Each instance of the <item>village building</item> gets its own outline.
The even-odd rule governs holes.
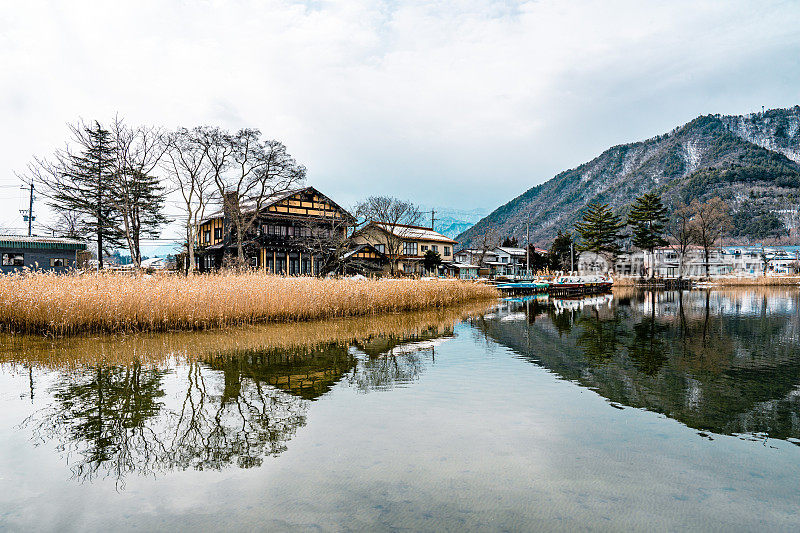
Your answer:
[[[330,261],[331,254],[339,255],[346,251],[347,233],[355,224],[355,217],[312,186],[276,194],[263,204],[256,220],[243,239],[244,258],[247,265],[271,273],[293,275],[318,275],[325,263]],[[197,233],[197,244],[196,266],[201,272],[222,268],[226,257],[236,256],[237,251],[234,222],[236,218],[224,209],[201,221]],[[248,205],[240,208],[246,210]]]
[[[351,240],[355,245],[362,244],[370,244],[378,251],[396,262],[397,272],[409,275],[422,275],[429,273],[425,271],[424,262],[425,253],[431,250],[438,253],[443,265],[453,262],[454,246],[458,243],[428,227],[400,224],[390,224],[372,221],[354,233]],[[386,268],[391,269],[390,263]]]
[[[81,254],[86,253],[87,245],[84,241],[70,238],[4,235],[0,237],[0,273],[10,273],[20,271],[24,269],[58,272],[62,272],[72,268],[77,268]]]
[[[580,254],[578,260],[578,273],[583,274],[613,273],[619,276],[632,277],[646,277],[652,275],[656,277],[671,278],[683,277],[690,278],[701,278],[706,276],[706,260],[703,247],[695,245],[687,247],[682,258],[675,247],[666,246],[654,249],[652,255],[640,250],[621,252],[615,257],[612,265],[609,256],[586,251]],[[710,248],[708,256],[708,276],[736,276],[781,275],[796,274],[800,269],[800,250],[790,247],[780,247],[766,248],[751,246],[731,246]]]

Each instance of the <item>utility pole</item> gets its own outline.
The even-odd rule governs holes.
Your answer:
[[[529,220],[526,224],[526,274],[530,276],[530,251],[529,228]]]
[[[574,257],[573,244],[574,244],[571,240],[570,244],[571,272],[570,271],[571,275],[574,271]]]
[[[34,191],[34,186],[33,179],[31,179],[28,187],[23,186],[22,189],[29,189],[29,210],[20,210],[23,216],[23,220],[28,222],[28,236],[32,236],[32,223],[34,219],[33,211]]]
[[[435,216],[435,211],[432,207],[431,212],[431,230],[434,230]]]

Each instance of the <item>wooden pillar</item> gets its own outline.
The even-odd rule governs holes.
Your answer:
[[[313,276],[315,275],[314,268],[314,255],[315,254],[311,253],[310,258],[310,270],[311,270],[310,274]]]
[[[301,275],[303,274],[302,267],[302,253],[299,249],[298,252],[298,264],[299,272],[297,272]]]
[[[272,270],[274,275],[277,271],[276,259],[277,257],[276,252],[274,249],[273,254],[273,265]]]

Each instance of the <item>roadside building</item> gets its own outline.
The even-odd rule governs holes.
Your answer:
[[[263,204],[255,222],[243,239],[244,259],[249,266],[273,273],[293,275],[319,274],[321,265],[328,259],[329,254],[338,254],[346,248],[348,230],[355,225],[355,217],[312,186],[276,194]],[[198,228],[196,266],[201,271],[211,271],[222,267],[226,256],[236,256],[235,217],[224,209],[204,219]],[[241,206],[243,210],[252,212],[253,207]],[[225,203],[235,207],[235,199]]]
[[[4,235],[0,237],[0,272],[9,273],[20,271],[26,268],[33,270],[61,272],[74,268],[78,265],[79,254],[86,251],[87,245],[84,241],[69,238]]]
[[[428,227],[402,224],[389,224],[372,221],[354,233],[351,239],[354,244],[369,244],[388,257],[390,261],[396,261],[397,272],[409,275],[422,275],[426,273],[423,263],[425,254],[429,250],[439,253],[442,262],[452,262],[454,249],[457,242]]]

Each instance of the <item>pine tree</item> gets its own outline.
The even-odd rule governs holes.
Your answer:
[[[113,194],[113,202],[120,213],[125,231],[125,237],[128,242],[128,247],[134,264],[139,268],[142,259],[140,245],[141,238],[159,238],[161,227],[171,221],[163,213],[165,198],[165,187],[161,185],[158,178],[150,176],[138,171],[129,169],[123,171],[115,178]]]
[[[646,252],[652,260],[653,250],[657,247],[666,245],[667,241],[663,237],[667,221],[667,210],[662,203],[659,196],[653,193],[647,193],[636,199],[632,206],[627,219],[627,224],[632,230],[632,244]],[[651,276],[653,271],[651,267]]]
[[[79,148],[79,153],[74,153],[67,149],[56,154],[56,163],[48,166],[46,183],[48,190],[49,204],[58,211],[77,213],[81,215],[81,231],[95,235],[96,239],[99,267],[103,267],[103,251],[105,246],[120,244],[122,235],[119,222],[119,216],[109,198],[115,170],[115,150],[112,135],[97,122],[93,125],[79,124],[70,126],[74,142]]]
[[[581,238],[579,249],[609,256],[613,258],[619,251],[619,242],[622,237],[620,230],[625,226],[618,215],[614,214],[607,204],[602,204],[598,202],[594,202],[589,205],[584,213],[580,222],[576,223],[575,227]]]

